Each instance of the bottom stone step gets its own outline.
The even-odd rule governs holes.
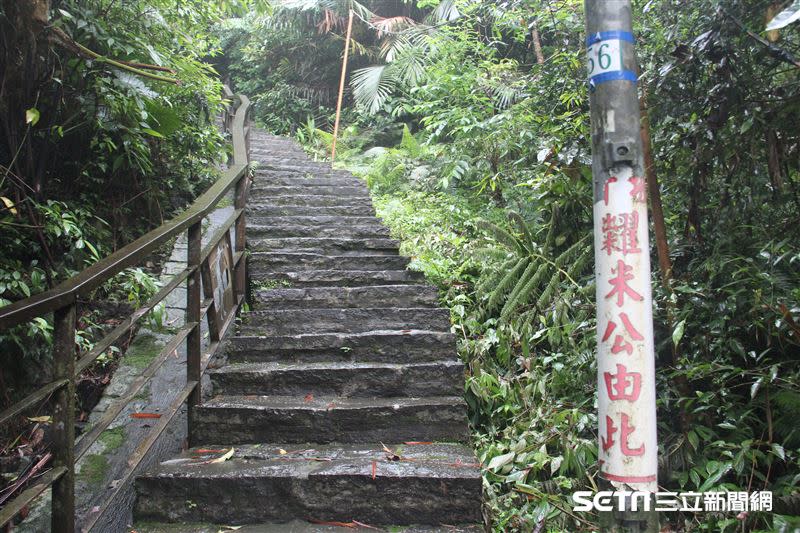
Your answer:
[[[135,516],[138,521],[250,524],[301,519],[320,522],[358,522],[369,525],[410,524],[435,525],[477,523],[481,518],[481,469],[471,449],[457,444],[388,444],[389,453],[378,443],[361,445],[262,445],[235,447],[231,458],[223,462],[211,462],[231,449],[225,446],[189,450],[178,458],[167,461],[137,479]],[[285,529],[267,529],[263,531],[292,531]],[[310,528],[295,531],[316,531]]]
[[[237,526],[236,533],[373,533],[379,531],[395,533],[482,533],[486,530],[480,524],[461,525],[443,524],[434,526],[428,525],[391,525],[379,527],[357,521],[320,523],[325,521],[305,521],[296,520],[289,522],[277,522]],[[216,533],[234,531],[228,524],[143,522],[136,522],[132,529],[139,533]]]

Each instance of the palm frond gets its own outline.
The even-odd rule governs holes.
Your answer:
[[[377,36],[379,39],[386,35],[393,34],[401,31],[416,24],[414,20],[408,17],[403,16],[389,17],[385,18],[383,17],[375,16],[370,20],[370,24],[377,30]]]
[[[380,110],[386,100],[397,83],[397,79],[389,65],[376,65],[355,70],[352,74],[350,83],[357,106],[367,110],[373,114]]]

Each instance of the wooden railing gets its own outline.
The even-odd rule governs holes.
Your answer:
[[[81,528],[89,531],[130,479],[146,454],[186,401],[190,410],[201,402],[201,376],[205,366],[218,348],[222,337],[232,322],[245,295],[246,284],[245,255],[245,210],[249,187],[249,101],[246,96],[234,95],[226,85],[225,95],[232,103],[223,116],[223,126],[232,135],[233,155],[221,178],[181,214],[50,290],[0,308],[0,332],[39,317],[53,314],[53,380],[0,413],[0,424],[4,424],[50,398],[52,407],[51,469],[0,510],[0,529],[52,485],[52,532],[73,533],[75,526],[75,464],[185,340],[186,344],[187,382],[129,459],[124,475]],[[186,318],[182,327],[120,397],[110,404],[97,422],[76,441],[75,434],[76,411],[75,388],[77,376],[124,336],[144,317],[187,280]],[[188,259],[186,268],[178,273],[145,304],[94,345],[92,349],[76,361],[76,305],[79,299],[89,297],[91,292],[128,267],[143,262],[152,251],[187,231],[188,235]],[[234,212],[202,247],[202,221],[235,186]],[[208,320],[210,341],[204,352],[201,341],[201,320]],[[235,236],[233,244],[230,237],[231,227]]]

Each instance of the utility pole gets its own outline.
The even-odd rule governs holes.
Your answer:
[[[657,517],[655,511],[643,512],[646,502],[652,508],[657,487],[657,453],[654,348],[646,186],[641,138],[635,51],[630,0],[585,0],[588,71],[591,111],[594,201],[594,241],[596,280],[599,453],[600,474],[606,489],[620,493],[614,500],[614,511],[601,512],[601,530],[608,532],[658,532]]]
[[[336,111],[331,153],[331,165],[335,161],[336,151],[336,146],[338,135],[343,95],[346,77],[347,66],[352,29],[354,12],[350,9],[348,20],[342,66],[340,80]]]

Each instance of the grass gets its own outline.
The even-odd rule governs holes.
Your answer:
[[[145,369],[158,355],[164,347],[159,342],[155,336],[147,334],[140,334],[134,340],[129,347],[125,355],[122,359],[121,363],[135,368],[141,370]]]
[[[106,456],[98,454],[93,454],[86,456],[78,474],[79,480],[91,485],[98,485],[104,482],[107,473],[109,468],[109,463]]]
[[[124,425],[116,428],[106,430],[101,433],[98,440],[103,444],[105,451],[108,452],[113,451],[121,447],[125,441],[126,431]]]

